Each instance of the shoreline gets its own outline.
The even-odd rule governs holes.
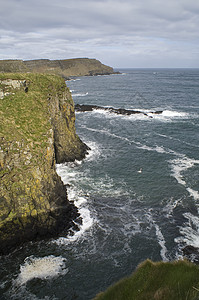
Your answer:
[[[65,186],[55,169],[55,163],[59,163],[84,159],[89,148],[76,134],[74,103],[69,90],[63,78],[54,75],[10,73],[4,74],[0,74],[0,88],[2,92],[1,106],[2,114],[2,124],[0,158],[1,193],[0,196],[1,201],[0,222],[0,253],[6,254],[16,247],[30,240],[37,240],[58,235],[63,230],[68,231],[70,227],[77,228],[77,224],[80,222],[78,210],[73,204],[68,201],[67,191]]]

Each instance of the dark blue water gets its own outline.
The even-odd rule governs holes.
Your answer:
[[[161,260],[166,261],[182,258],[184,248],[189,245],[199,249],[199,70],[171,70],[138,70],[121,70],[122,75],[83,77],[67,82],[76,103],[140,110],[149,115],[142,114],[127,116],[118,115],[101,110],[76,114],[76,128],[81,139],[89,145],[91,150],[85,161],[56,166],[64,182],[71,184],[68,192],[70,201],[75,201],[83,218],[82,229],[71,237],[65,237],[53,240],[27,244],[5,257],[0,257],[0,291],[1,299],[68,299],[88,300],[122,277],[131,274],[139,263],[148,258],[157,261]],[[163,110],[161,115],[154,115],[149,112]]]

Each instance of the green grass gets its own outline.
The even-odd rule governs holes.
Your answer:
[[[30,153],[31,157],[28,163],[29,167],[36,165],[41,165],[45,162],[46,150],[49,144],[49,139],[52,135],[51,130],[52,126],[51,121],[51,115],[49,111],[49,106],[50,98],[54,99],[60,95],[60,100],[67,89],[63,78],[54,75],[26,73],[0,73],[0,90],[10,93],[0,100],[0,149],[5,154],[10,156],[6,160],[12,159],[20,161],[20,157],[25,155],[24,151]],[[4,80],[8,79],[26,81],[28,88],[28,92],[25,92],[23,84],[20,88],[14,88],[11,86],[5,84]],[[15,173],[17,173],[15,165],[15,170],[9,172],[4,168],[0,168],[0,177],[6,180],[11,180]],[[0,160],[0,166],[4,162]],[[72,101],[69,96],[68,102]],[[28,177],[29,173],[25,176]],[[23,172],[22,168],[20,172]]]
[[[167,300],[199,300],[199,267],[187,261],[181,261],[166,263],[162,262],[154,263],[148,260],[138,266],[137,270],[129,277],[123,279],[103,292],[96,296],[94,300]]]
[[[65,117],[70,119],[70,110],[73,109],[73,100],[63,78],[53,75],[30,73],[21,74],[17,73],[0,73],[0,97],[0,194],[0,250],[13,239],[13,243],[16,239],[16,236],[21,235],[21,241],[31,221],[33,225],[33,234],[37,235],[37,228],[49,228],[57,225],[58,219],[58,213],[62,219],[61,207],[65,199],[67,206],[66,194],[57,192],[58,186],[63,187],[56,173],[55,166],[54,132],[62,129],[66,134],[63,139],[68,143],[68,132],[74,135],[74,123],[72,119],[70,129],[65,124]],[[56,210],[56,214],[52,212]]]
[[[52,75],[32,74],[0,74],[0,89],[8,91],[9,95],[0,100],[0,116],[1,120],[0,125],[0,132],[1,136],[6,137],[6,141],[21,141],[26,144],[31,142],[40,144],[40,147],[45,148],[48,138],[47,134],[51,128],[49,111],[48,110],[48,95],[55,96],[57,92],[62,93],[65,91],[66,87],[64,80],[60,77]],[[26,80],[28,87],[28,92],[25,94],[24,88],[14,89],[2,83],[7,79],[22,80]],[[35,149],[39,148],[36,145]]]

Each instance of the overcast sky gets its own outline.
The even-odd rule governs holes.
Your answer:
[[[122,67],[199,67],[199,0],[52,0],[0,0],[0,59],[35,59],[39,58],[60,59],[82,57],[95,58],[115,68]]]

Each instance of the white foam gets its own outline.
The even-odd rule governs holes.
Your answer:
[[[131,117],[138,118],[142,117],[141,118],[146,120],[155,119],[164,121],[168,121],[174,118],[186,118],[190,115],[188,113],[175,111],[169,110],[162,110],[162,112],[156,114],[155,112],[160,110],[162,109],[156,109],[153,111],[152,109],[132,108],[135,110],[139,111],[144,114],[133,114],[129,116]],[[151,118],[147,118],[147,116],[149,117]],[[147,115],[144,115],[145,114]]]
[[[26,284],[26,283],[34,278],[39,278],[43,280],[44,280],[56,277],[60,275],[65,275],[68,271],[65,264],[65,260],[64,258],[60,256],[56,257],[52,255],[41,258],[37,258],[33,256],[27,257],[24,264],[20,266],[20,273],[17,278],[15,283],[19,285],[21,285]]]
[[[75,206],[77,207],[81,217],[82,217],[82,223],[80,227],[80,230],[74,232],[74,235],[70,236],[67,237],[67,242],[70,241],[70,242],[73,241],[77,240],[80,236],[91,228],[95,222],[94,218],[91,217],[91,214],[89,209],[88,202],[86,195],[85,196],[81,196],[81,190],[80,193],[73,187],[68,189],[68,193],[69,199],[74,201]]]
[[[80,93],[72,94],[73,97],[84,97],[88,95],[88,92],[84,93]]]
[[[62,180],[64,184],[68,184],[69,186],[67,189],[68,197],[69,201],[73,201],[75,206],[78,208],[78,212],[79,212],[82,219],[82,223],[79,231],[75,231],[73,235],[66,238],[60,238],[55,241],[58,244],[66,244],[69,242],[75,241],[76,240],[92,227],[95,221],[91,216],[89,209],[87,195],[83,195],[82,191],[76,187],[78,180],[84,180],[83,175],[79,169],[78,170],[78,166],[71,166],[71,164],[60,164],[56,166],[56,167],[58,175],[61,176]]]
[[[181,156],[175,159],[169,161],[171,165],[172,175],[176,179],[178,183],[186,187],[186,189],[192,197],[196,200],[198,200],[199,199],[199,195],[198,191],[196,191],[189,187],[187,187],[187,182],[186,184],[185,178],[182,174],[182,172],[184,172],[190,168],[191,168],[196,165],[199,164],[199,160],[190,159],[184,155],[181,155]]]
[[[68,81],[75,81],[73,82],[77,81],[80,81],[82,79],[79,78],[75,78],[77,79],[71,79]]]
[[[132,121],[140,120],[151,121],[155,120],[163,122],[170,122],[174,119],[181,119],[188,118],[189,114],[188,113],[175,111],[169,110],[164,110],[160,113],[154,113],[159,110],[155,110],[152,113],[152,109],[134,108],[135,107],[131,108],[126,108],[127,110],[130,109],[135,111],[139,111],[141,113],[136,113],[128,115],[119,114],[115,113],[112,111],[106,110],[102,108],[97,109],[99,108],[94,109],[88,113],[93,113],[97,115],[102,115],[108,118],[121,118]],[[88,93],[84,94],[74,94],[74,96],[86,96]],[[110,106],[104,106],[107,108]]]
[[[99,157],[100,157],[101,153],[101,150],[98,144],[95,142],[88,141],[88,143],[86,140],[85,142],[90,149],[88,152],[87,156],[86,157],[86,161],[90,161],[95,160]]]
[[[175,156],[182,157],[183,157],[183,155],[179,153],[168,148],[164,148],[163,146],[150,146],[144,145],[139,142],[133,142],[138,146],[136,147],[144,150],[153,151],[158,153],[171,154]]]
[[[199,160],[191,159],[187,157],[183,154],[181,154],[170,149],[166,149],[162,146],[158,146],[152,147],[138,143],[137,144],[137,148],[138,148],[149,151],[154,151],[158,153],[162,153],[171,154],[175,156],[176,157],[177,155],[177,158],[170,160],[169,161],[171,168],[171,175],[176,179],[178,183],[186,187],[186,189],[190,195],[191,196],[196,200],[199,200],[199,192],[195,190],[188,186],[184,176],[181,174],[194,166],[199,164]]]
[[[129,115],[125,115],[122,117],[127,119],[125,120],[135,121],[139,120],[144,121],[150,121],[153,119],[148,115],[143,114],[145,113],[135,113],[137,114],[132,114],[128,116]]]
[[[188,221],[180,228],[180,234],[183,236],[175,238],[175,242],[177,243],[181,243],[192,246],[196,248],[199,248],[199,217],[197,216],[195,216],[190,213],[185,213],[184,216]]]
[[[115,134],[110,132],[108,129],[96,129],[84,126],[84,128],[90,131],[96,132],[101,134],[109,136],[115,138],[122,140],[124,140],[128,142],[129,143],[134,143],[134,142],[129,140],[128,138],[121,136]],[[91,145],[91,150],[92,148],[92,143]],[[89,147],[90,147],[88,143],[87,143]],[[95,147],[95,144],[94,145]]]
[[[159,245],[160,245],[161,248],[160,253],[161,256],[163,261],[168,261],[167,254],[168,251],[167,250],[166,245],[165,247],[166,242],[162,233],[159,226],[158,225],[153,219],[151,212],[151,209],[146,215],[151,225],[155,227],[157,240]]]
[[[153,149],[157,152],[160,153],[168,153],[164,148],[163,146],[157,146]]]
[[[163,261],[168,261],[168,259],[166,255],[167,254],[167,250],[166,245],[165,247],[166,242],[162,233],[158,225],[154,222],[154,225],[156,230],[156,234],[158,241],[159,244],[161,248],[160,252],[161,258],[162,256]]]
[[[170,122],[174,119],[184,119],[189,117],[189,115],[188,113],[175,111],[169,110],[163,110],[162,113],[158,114],[152,113],[145,111],[148,116],[155,120],[163,122]]]
[[[58,174],[61,178],[65,185],[66,184],[73,184],[79,175],[78,171],[74,168],[72,164],[57,164],[56,166],[56,170]]]
[[[188,186],[184,176],[181,174],[190,168],[194,167],[194,166],[199,164],[199,160],[191,159],[187,157],[183,154],[181,154],[170,149],[166,149],[162,146],[158,146],[152,147],[139,143],[135,143],[137,146],[137,148],[149,151],[156,151],[154,152],[165,154],[163,153],[175,155],[173,156],[178,157],[169,161],[171,168],[172,173],[171,174],[177,181],[180,184],[186,187],[186,189],[190,195],[191,196],[196,200],[199,200],[199,192],[195,190]]]
[[[152,119],[143,114],[145,113],[137,113],[129,115],[122,114],[118,114],[112,111],[106,110],[102,108],[97,108],[95,109],[94,109],[90,112],[89,113],[95,114],[97,118],[97,116],[101,118],[101,115],[103,115],[103,117],[110,118],[121,118],[132,121],[135,120],[148,120]],[[109,106],[104,106],[107,107]]]
[[[155,134],[164,138],[171,139],[169,140],[174,140],[180,142],[180,144],[186,144],[186,145],[199,148],[199,145],[198,145],[184,141],[181,140],[177,138],[170,136],[165,135],[163,134],[155,133]]]
[[[199,145],[198,145],[191,143],[186,142],[174,137],[162,134],[156,133],[156,135],[166,138],[172,140],[180,142],[180,144],[184,144],[192,147],[196,147],[199,148]]]
[[[168,153],[168,150],[165,150],[163,146],[159,146],[151,147],[146,145],[142,145],[140,142],[137,147],[138,148],[145,150],[152,151],[160,153]]]
[[[187,188],[187,190],[192,197],[196,200],[199,200],[199,195],[198,191],[196,191],[190,188]]]
[[[113,113],[108,110],[100,109],[93,109],[92,113],[97,114],[95,115],[99,114],[107,117],[112,117],[110,118],[117,116],[117,115]]]
[[[168,110],[164,110],[162,113],[162,116],[167,117],[175,118],[176,117],[183,117],[183,118],[187,116],[188,114],[184,112],[172,111]]]
[[[163,207],[163,211],[166,213],[166,217],[168,218],[172,218],[172,219],[174,222],[173,217],[173,212],[175,208],[179,205],[180,202],[181,204],[181,199],[177,199],[175,200],[172,198],[174,197],[170,198],[168,202],[164,208]]]
[[[104,176],[104,173],[101,177],[99,176],[93,180],[91,177],[88,183],[87,183],[89,187],[90,190],[92,190],[92,194],[100,194],[107,197],[115,197],[129,195],[129,193],[125,185],[121,180],[119,185],[117,182],[116,182],[106,174]]]
[[[54,241],[52,241],[58,245],[66,245],[79,239],[80,238],[82,238],[89,230],[94,224],[96,220],[94,220],[91,216],[90,212],[87,206],[85,205],[87,202],[85,199],[81,198],[79,198],[79,199],[75,201],[75,204],[78,208],[79,213],[82,218],[82,224],[79,231],[75,231],[74,234],[66,237],[61,237]],[[78,226],[80,225],[78,224],[77,224]]]

